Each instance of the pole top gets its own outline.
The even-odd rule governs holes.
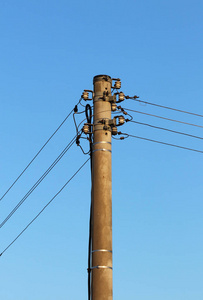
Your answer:
[[[106,81],[111,82],[112,81],[110,76],[106,75],[96,75],[98,76],[94,76],[93,81],[93,85],[95,82],[102,81]]]

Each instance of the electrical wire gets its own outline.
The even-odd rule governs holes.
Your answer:
[[[152,125],[147,123],[140,122],[132,120],[128,121],[136,124],[148,126],[153,128],[163,130],[174,133],[183,135],[194,138],[203,140],[203,137],[198,136],[189,134],[187,133],[177,131],[166,128],[161,127]]]
[[[191,123],[185,122],[178,120],[168,118],[156,115],[143,112],[130,109],[126,108],[124,108],[125,110],[137,113],[146,115],[155,117],[166,120],[176,122],[183,124],[197,127],[202,128],[203,128],[203,126],[201,125],[199,125]]]
[[[30,189],[18,203],[13,209],[7,216],[0,224],[0,228],[2,228],[4,225],[12,216],[17,210],[24,202],[33,192],[45,178],[56,165],[66,153],[72,146],[74,143],[76,139],[77,134],[71,141],[64,149],[60,154],[50,166]]]
[[[77,115],[81,114],[85,112],[85,110],[81,112],[75,111],[77,108],[77,104],[74,109],[73,118],[76,129],[77,134],[78,132],[78,127],[76,122],[75,115]]]
[[[170,107],[157,104],[141,100],[137,99],[135,99],[139,97],[133,98],[135,97],[132,97],[127,96],[124,98],[129,99],[139,102],[146,104],[152,105],[158,107],[167,109],[183,113],[192,115],[200,117],[203,117],[203,115],[187,111],[174,108]]]
[[[185,147],[179,145],[167,143],[164,142],[151,139],[142,137],[129,134],[125,133],[118,132],[120,133],[118,134],[124,134],[129,136],[130,137],[131,137],[144,140],[153,142],[165,145],[176,147],[182,149],[196,152],[201,153],[203,154],[203,151],[191,148]]]
[[[51,199],[43,208],[29,223],[17,236],[1,253],[0,254],[1,257],[15,242],[28,228],[40,215],[49,205],[62,191],[70,182],[77,174],[85,165],[89,160],[91,158],[88,158],[73,175],[63,186]]]
[[[85,137],[87,138],[81,137],[81,135],[82,134],[78,135],[76,142],[77,146],[79,146],[82,151],[84,155],[90,154],[91,149],[87,152],[86,153],[80,143],[80,139],[84,139],[89,141],[90,142],[90,146],[91,146],[92,128],[91,120],[92,116],[92,108],[88,103],[85,107],[85,111],[81,112],[74,111],[76,112],[73,115],[74,122],[76,129],[77,134],[78,132],[78,128],[75,117],[74,115],[76,114],[80,114],[85,112],[87,121],[87,123],[89,126],[89,138]]]
[[[72,113],[74,110],[73,108],[70,113],[69,113],[58,127],[48,139],[36,154],[24,169],[14,181],[2,196],[1,195],[0,202],[7,194],[17,182],[20,178],[30,166],[34,161],[37,157],[42,151],[54,136],[66,121]],[[78,105],[80,102],[82,98],[81,97],[76,105]]]

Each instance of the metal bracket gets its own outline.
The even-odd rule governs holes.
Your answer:
[[[112,103],[116,103],[117,102],[116,98],[116,94],[109,96],[108,95],[104,95],[103,97],[103,101],[109,102]]]
[[[116,126],[116,121],[115,117],[112,119],[102,119],[98,122],[102,124],[103,124],[107,126]]]

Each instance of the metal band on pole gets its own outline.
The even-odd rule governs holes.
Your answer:
[[[90,270],[97,269],[109,269],[113,270],[113,268],[109,266],[95,266],[90,268],[92,269]]]
[[[93,153],[99,151],[104,151],[105,152],[106,151],[112,153],[112,151],[108,149],[103,148],[101,149],[96,149],[92,151]]]
[[[110,250],[103,249],[99,249],[97,250],[92,250],[92,253],[99,252],[107,252],[112,253],[112,251]]]

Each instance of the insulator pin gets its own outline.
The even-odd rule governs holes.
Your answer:
[[[116,89],[120,89],[121,87],[121,81],[119,80],[117,80],[114,85],[115,90]]]
[[[85,101],[89,99],[89,93],[85,91],[84,91],[82,95],[82,97]]]
[[[112,111],[116,111],[117,107],[116,103],[112,103],[111,108]]]
[[[120,92],[119,95],[119,102],[124,101],[125,97],[124,93],[122,92]]]
[[[112,127],[112,135],[117,135],[118,129],[117,131],[117,127],[113,126],[115,127]]]
[[[123,116],[119,116],[118,121],[119,121],[119,125],[123,125],[125,122],[125,118]]]
[[[89,127],[86,123],[83,127],[83,129],[82,129],[85,134],[88,134],[89,132]]]

